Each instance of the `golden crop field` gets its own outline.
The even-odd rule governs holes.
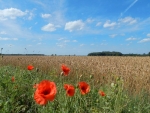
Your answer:
[[[108,56],[103,57],[97,56],[5,56],[1,59],[0,64],[0,66],[9,65],[18,66],[24,69],[30,64],[32,65],[41,72],[47,74],[52,74],[55,76],[59,76],[61,72],[61,67],[60,69],[61,64],[66,64],[71,70],[69,76],[74,77],[78,74],[79,75],[83,77],[88,77],[93,76],[95,80],[95,85],[98,84],[102,85],[107,83],[111,84],[114,80],[115,78],[119,76],[123,78],[124,83],[124,87],[128,89],[131,92],[137,93],[144,89],[149,91],[150,93],[150,57],[116,57],[112,56],[106,57]]]

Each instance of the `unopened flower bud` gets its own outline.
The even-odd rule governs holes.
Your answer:
[[[80,77],[78,78],[80,78],[84,75],[80,75]]]
[[[92,80],[94,76],[92,75],[90,75],[90,77]]]
[[[96,83],[100,83],[99,79],[98,81],[97,79]]]
[[[62,76],[65,74],[62,72],[59,74]]]
[[[39,72],[39,70],[40,69],[36,68],[36,72]]]

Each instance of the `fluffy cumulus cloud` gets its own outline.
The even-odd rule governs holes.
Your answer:
[[[8,8],[10,9],[6,9],[0,10],[0,20],[7,20],[8,18],[13,19],[17,18],[15,17],[20,17],[26,15],[27,12],[24,12],[18,9],[14,8]]]
[[[150,38],[145,38],[141,40],[140,39],[139,43],[150,42]]]
[[[50,23],[46,25],[41,28],[41,30],[46,31],[47,31],[51,32],[56,30],[56,27],[52,24]]]
[[[126,17],[121,19],[120,19],[117,21],[124,23],[130,24],[131,25],[135,23],[137,23],[137,19],[135,19],[131,17]]]
[[[69,30],[71,32],[75,30],[82,30],[84,26],[84,22],[83,24],[82,20],[78,20],[74,21],[71,21],[67,23],[66,22],[65,29],[65,30]]]
[[[51,17],[51,14],[42,14],[41,17],[43,18],[47,18]]]
[[[104,23],[103,27],[106,28],[113,28],[118,24],[115,22],[110,22],[110,20],[108,20]]]
[[[127,41],[136,40],[136,38],[132,37],[126,39]]]

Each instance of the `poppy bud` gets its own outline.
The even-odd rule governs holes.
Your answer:
[[[92,75],[90,75],[90,79],[93,79],[94,76]]]

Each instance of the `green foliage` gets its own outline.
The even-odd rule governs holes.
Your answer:
[[[88,56],[122,56],[122,53],[120,52],[114,52],[116,51],[111,52],[107,51],[102,51],[104,52],[97,52],[89,53]]]
[[[20,70],[16,68],[10,67],[3,67],[1,68],[0,69],[0,103],[1,101],[0,108],[1,106],[0,112],[3,113],[18,113],[30,111],[32,112],[35,108],[35,102],[34,104],[32,96],[33,94],[33,89],[31,88],[33,83],[33,80],[28,78],[31,78],[29,77],[29,73],[24,71],[25,70]],[[15,82],[11,81],[11,79],[14,75],[15,78]]]
[[[88,54],[88,56],[150,56],[150,52],[147,54],[143,53],[145,54],[135,54],[131,53],[127,54],[122,54],[121,52],[117,52],[113,51],[113,52],[108,51],[105,51],[101,52],[93,52]]]
[[[150,98],[148,94],[146,92],[142,91],[139,95],[133,96],[134,95],[129,95],[128,93],[124,88],[124,82],[122,78],[117,76],[113,83],[95,87],[94,84],[93,76],[92,75],[88,77],[84,78],[77,76],[77,78],[73,78],[69,76],[53,76],[53,72],[52,72],[48,75],[40,73],[36,70],[29,71],[27,70],[21,70],[20,68],[10,67],[12,66],[9,66],[5,67],[0,67],[0,112],[3,113],[149,113],[150,109]],[[47,79],[56,83],[57,89],[58,91],[55,99],[53,102],[49,102],[46,106],[41,106],[35,103],[33,97],[35,89],[34,90],[33,86],[35,83],[39,83],[42,79]],[[90,92],[89,93],[85,95],[81,95],[77,85],[78,83],[81,79],[88,82],[91,88]],[[66,96],[66,93],[63,87],[65,83],[71,84],[75,86],[76,88],[74,97],[70,97]],[[101,90],[105,92],[106,96],[102,96],[98,94],[99,90]],[[11,81],[12,76],[16,77],[15,78],[15,82]]]

